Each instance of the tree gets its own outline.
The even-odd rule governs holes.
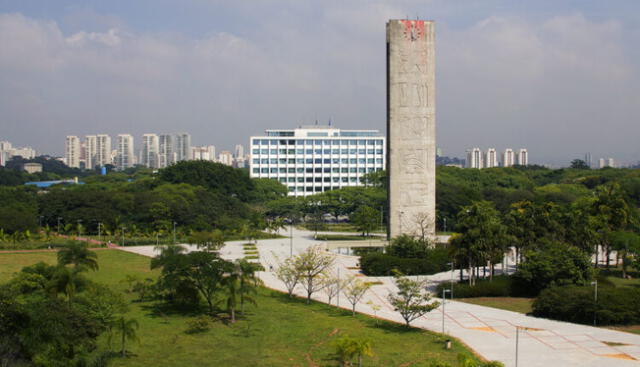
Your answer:
[[[334,340],[333,344],[335,349],[336,359],[340,362],[342,366],[347,366],[351,365],[351,361],[356,355],[358,358],[358,366],[362,366],[362,356],[371,356],[372,354],[371,341],[364,339],[356,339],[346,335]]]
[[[283,282],[286,286],[289,297],[293,297],[293,293],[296,287],[299,283],[302,275],[295,263],[294,258],[288,258],[283,261],[279,263],[278,267],[275,273],[277,278]]]
[[[97,260],[97,254],[94,252],[89,250],[86,243],[78,242],[70,242],[57,252],[58,264],[63,266],[71,264],[74,265],[75,269],[81,271],[87,269],[94,270],[98,270],[99,266]]]
[[[314,246],[308,248],[303,252],[295,257],[295,266],[296,270],[300,275],[300,280],[307,293],[307,303],[310,303],[312,294],[321,289],[324,285],[320,280],[320,276],[326,273],[334,264],[334,256],[325,252],[321,246]]]
[[[126,352],[125,345],[126,341],[140,341],[137,335],[137,331],[139,328],[139,323],[134,319],[125,319],[124,317],[120,317],[116,322],[117,328],[121,336],[121,353],[122,357],[126,357]]]
[[[199,248],[203,248],[207,251],[217,251],[224,246],[224,236],[223,232],[218,229],[211,231],[201,231],[193,232],[189,238],[189,242],[195,244]]]
[[[596,218],[598,236],[601,245],[604,249],[606,254],[606,268],[610,266],[611,240],[613,232],[626,230],[630,224],[630,220],[632,216],[632,210],[629,206],[620,188],[620,184],[614,183],[601,186],[596,190],[596,199],[592,205],[592,213]]]
[[[322,279],[323,285],[323,290],[325,294],[326,294],[328,298],[327,302],[330,306],[333,298],[337,296],[341,289],[344,288],[345,280],[342,280],[332,275],[328,275]]]
[[[352,315],[355,316],[355,309],[357,304],[364,296],[371,286],[372,285],[354,277],[351,277],[346,283],[344,290],[345,295],[349,301],[352,305]]]
[[[431,297],[426,290],[426,281],[412,280],[397,273],[394,277],[394,283],[398,288],[398,292],[389,294],[388,299],[395,311],[399,312],[405,321],[408,328],[412,321],[422,316],[435,309],[441,304],[437,301],[431,302]]]
[[[251,296],[257,293],[257,286],[262,284],[262,282],[256,275],[256,271],[262,271],[265,269],[259,264],[250,262],[245,259],[239,259],[234,264],[239,274],[239,286],[238,291],[240,298],[240,312],[244,315],[244,303],[250,303],[256,306],[256,301]]]
[[[575,169],[579,169],[586,170],[591,168],[586,164],[586,162],[580,159],[575,159],[571,161],[570,168]]]
[[[375,209],[368,206],[364,205],[359,207],[352,215],[351,220],[358,230],[358,231],[362,232],[363,236],[368,235],[379,225],[380,213]]]
[[[637,258],[640,253],[640,235],[630,231],[620,231],[612,233],[611,237],[612,248],[617,251],[618,255],[622,258],[622,277],[627,278],[627,266],[632,263],[633,258]]]

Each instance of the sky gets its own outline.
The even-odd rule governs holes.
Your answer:
[[[437,144],[446,156],[463,157],[467,148],[528,148],[531,162],[561,166],[590,152],[594,159],[613,157],[617,162],[632,163],[640,161],[640,3],[636,0],[520,0],[347,0],[304,1],[300,0],[84,0],[0,0],[0,138],[19,146],[31,146],[43,153],[63,154],[65,135],[132,133],[139,144],[142,133],[191,132],[193,145],[215,145],[218,151],[248,144],[249,136],[262,134],[265,129],[289,128],[331,120],[337,128],[386,130],[385,54],[385,23],[388,19],[415,18],[436,20],[436,94]]]

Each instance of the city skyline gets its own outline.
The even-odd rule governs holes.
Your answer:
[[[631,0],[605,4],[593,1],[526,2],[490,1],[478,7],[471,1],[450,2],[380,1],[346,3],[324,2],[316,4],[268,3],[258,6],[185,0],[178,15],[169,3],[154,4],[154,17],[144,15],[152,4],[146,1],[131,3],[61,0],[54,6],[39,1],[7,1],[0,3],[0,39],[5,51],[0,56],[0,122],[0,139],[35,146],[38,150],[62,156],[63,150],[50,137],[100,130],[113,136],[126,130],[136,137],[147,131],[166,131],[175,126],[192,132],[197,144],[214,144],[222,150],[233,151],[233,144],[268,128],[281,128],[330,119],[343,128],[374,128],[385,132],[384,65],[384,32],[377,26],[390,18],[417,17],[436,20],[440,26],[438,34],[438,140],[449,156],[463,157],[467,146],[507,143],[536,150],[535,162],[559,166],[590,151],[594,157],[615,157],[622,165],[640,160],[640,149],[634,140],[639,131],[637,117],[640,53],[635,47],[640,37],[640,25],[633,20],[639,6]]]

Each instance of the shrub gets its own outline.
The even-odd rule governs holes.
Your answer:
[[[446,255],[446,250],[440,249],[434,249],[429,251],[428,257],[424,258],[402,258],[391,255],[379,253],[368,253],[362,256],[360,261],[361,269],[366,275],[373,276],[384,276],[393,275],[393,269],[397,270],[406,275],[428,275],[433,274],[447,270],[448,257],[441,254],[443,251]]]
[[[492,281],[486,280],[477,280],[475,286],[471,286],[466,283],[454,283],[453,288],[453,293],[455,298],[493,297],[505,297],[512,296],[518,292],[513,292],[511,277],[505,276],[495,276]],[[441,295],[443,289],[450,289],[451,285],[449,282],[442,282],[437,287],[437,295]]]
[[[623,288],[603,287],[598,289],[598,302],[594,301],[594,288],[587,286],[563,286],[561,287],[551,287],[543,290],[533,304],[533,315],[536,316],[577,323],[592,324],[596,315],[598,325],[623,325],[640,323],[640,288]]]
[[[210,328],[210,320],[209,316],[203,315],[191,319],[187,321],[187,328],[186,333],[191,334],[198,333],[206,331]]]

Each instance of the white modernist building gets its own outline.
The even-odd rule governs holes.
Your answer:
[[[176,156],[176,161],[181,161],[190,160],[191,156],[191,135],[187,133],[177,133],[176,136],[176,142],[175,146]]]
[[[315,125],[285,130],[267,130],[265,136],[254,136],[250,138],[251,151],[249,164],[250,176],[257,178],[269,178],[278,180],[288,187],[289,195],[303,196],[348,186],[360,186],[360,177],[366,173],[383,170],[386,163],[386,139],[376,130],[343,130],[328,126],[319,126]]]
[[[211,145],[207,146],[195,146],[191,148],[192,152],[191,159],[195,160],[216,161],[215,152],[216,152],[215,147],[216,146]]]
[[[517,164],[523,166],[527,166],[528,164],[528,153],[527,149],[521,149],[518,151],[517,158]]]
[[[80,168],[80,157],[81,153],[80,148],[80,139],[75,135],[73,136],[67,136],[65,142],[65,158],[67,166],[74,168]]]
[[[96,143],[95,160],[94,164],[101,167],[112,163],[112,150],[111,137],[106,134],[97,134],[96,137]]]
[[[148,133],[150,134],[143,134],[142,139],[141,159],[140,160],[141,164],[149,168],[158,168],[159,154],[159,138],[157,134]]]
[[[159,137],[159,144],[158,167],[161,168],[165,168],[176,162],[176,154],[174,151],[174,136],[171,134],[160,134]]]

